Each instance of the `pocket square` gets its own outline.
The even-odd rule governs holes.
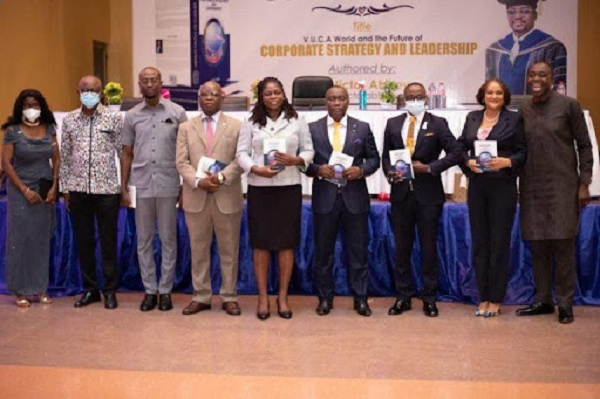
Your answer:
[[[435,136],[435,133],[433,132],[427,132],[426,134],[425,132],[425,137],[434,136]]]
[[[168,118],[167,119],[163,121],[163,123],[172,124],[174,123],[172,119],[170,117]]]

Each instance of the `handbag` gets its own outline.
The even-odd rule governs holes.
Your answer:
[[[39,181],[39,194],[42,199],[45,200],[47,199],[49,192],[53,184],[53,180],[44,178],[40,178]]]

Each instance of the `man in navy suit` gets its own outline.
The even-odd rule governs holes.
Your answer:
[[[416,293],[411,276],[411,256],[415,235],[415,225],[417,226],[421,249],[423,282],[423,310],[426,316],[434,317],[438,315],[436,300],[438,277],[437,248],[436,243],[439,220],[443,207],[445,196],[440,174],[444,171],[462,160],[462,152],[445,119],[426,112],[427,96],[424,86],[419,83],[410,83],[404,90],[408,113],[389,119],[384,133],[383,170],[392,186],[391,194],[392,222],[395,236],[396,256],[395,264],[396,302],[388,311],[388,315],[397,315],[411,309],[411,298]],[[390,162],[390,150],[405,149],[410,150],[415,179],[403,180],[395,171]],[[439,160],[442,149],[447,154]]]
[[[380,159],[372,133],[368,124],[346,115],[349,99],[347,90],[339,86],[332,86],[326,93],[328,116],[309,124],[315,155],[312,163],[307,167],[307,175],[313,177],[312,202],[315,244],[315,283],[319,299],[319,304],[316,310],[317,314],[324,315],[329,313],[333,305],[334,290],[333,271],[333,260],[335,243],[340,223],[345,233],[345,246],[348,256],[348,266],[351,289],[354,296],[354,308],[361,316],[371,316],[371,310],[367,302],[368,274],[368,218],[370,207],[370,200],[365,179],[379,168]],[[352,166],[344,170],[342,174],[345,184],[333,183],[326,179],[334,179],[335,173],[329,162],[333,150],[353,157]]]

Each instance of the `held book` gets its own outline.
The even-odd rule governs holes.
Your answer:
[[[491,171],[488,165],[489,161],[493,158],[497,158],[497,141],[493,140],[474,140],[474,149],[477,163],[483,172],[487,172]]]
[[[275,152],[286,153],[286,142],[285,138],[268,138],[263,140],[264,165],[269,166],[273,170],[281,170],[285,169],[285,165],[277,162],[275,159]]]
[[[394,181],[399,180],[412,180],[414,177],[414,173],[409,149],[398,149],[389,151],[390,161],[392,170],[396,172],[396,177],[394,177]]]
[[[353,157],[340,152],[333,151],[331,155],[330,159],[328,163],[333,166],[334,171],[335,175],[334,178],[326,179],[328,181],[334,184],[341,186],[346,186],[347,180],[342,177],[342,173],[347,169],[351,167],[353,163],[354,159]]]
[[[228,165],[220,161],[209,157],[202,156],[199,161],[196,174],[196,178],[202,179],[206,177],[211,174],[217,174],[223,170]]]

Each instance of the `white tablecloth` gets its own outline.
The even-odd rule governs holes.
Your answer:
[[[387,120],[402,113],[402,111],[364,110],[349,110],[348,114],[363,121],[368,122],[374,135],[377,147],[381,154],[383,147],[383,135]],[[592,120],[588,111],[584,111],[593,148],[594,163],[593,170],[593,180],[590,186],[590,192],[592,196],[600,196],[600,171],[598,146]],[[456,137],[460,136],[469,109],[431,110],[434,115],[443,117],[447,120],[451,130]],[[371,194],[377,194],[383,192],[389,192],[390,188],[382,172],[379,170],[367,179],[368,189]],[[454,173],[461,171],[458,167],[453,167],[442,174],[442,179],[446,193],[453,194]],[[326,111],[305,111],[300,113],[309,123],[321,118],[326,115]],[[307,195],[311,194],[312,188],[311,179],[303,175],[302,179],[303,193]],[[67,114],[63,112],[56,112],[55,116],[59,129],[58,133],[60,137],[60,128],[63,119]],[[244,120],[249,114],[245,112],[228,112],[228,115]],[[188,113],[188,119],[198,115],[197,111]]]

